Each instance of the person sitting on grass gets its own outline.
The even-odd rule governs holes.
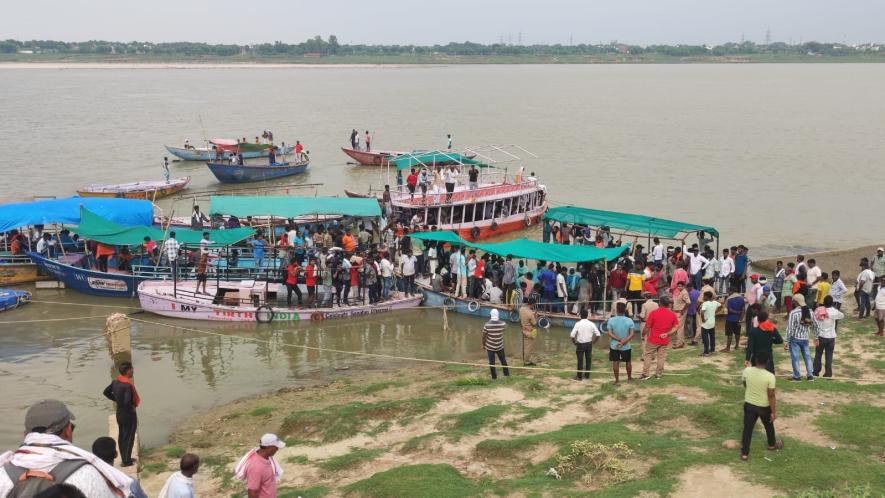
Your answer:
[[[767,370],[769,359],[768,352],[760,351],[755,354],[755,365],[744,369],[742,377],[745,388],[744,419],[742,438],[741,457],[744,461],[748,460],[751,440],[757,419],[761,419],[766,432],[768,447],[770,451],[778,450],[784,447],[783,441],[776,441],[774,423],[776,416],[776,396],[775,391],[776,379],[773,373]]]

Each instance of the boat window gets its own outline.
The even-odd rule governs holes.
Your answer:
[[[439,219],[439,215],[440,209],[431,209],[433,210],[428,210],[427,220],[426,224],[431,226],[436,225],[437,225],[437,220]]]
[[[469,204],[464,206],[465,207],[464,212],[464,222],[466,223],[474,221],[476,219],[475,214],[475,204]]]
[[[459,224],[463,222],[463,206],[461,205],[453,206],[452,224]]]
[[[451,223],[452,206],[450,206],[440,207],[439,225],[446,225]]]
[[[494,218],[495,212],[495,201],[491,201],[493,202],[487,202],[485,205],[484,214],[484,218],[486,219],[490,219]]]

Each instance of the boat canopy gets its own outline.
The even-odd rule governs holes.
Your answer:
[[[149,237],[154,241],[160,241],[167,238],[168,232],[156,226],[124,226],[102,217],[86,209],[83,209],[79,225],[71,230],[82,238],[93,240],[112,245],[138,245],[144,243],[144,237]],[[174,229],[176,240],[183,244],[196,245],[201,241],[203,232],[208,231],[213,246],[227,246],[245,239],[253,235],[255,231],[250,227],[219,230],[194,230],[179,228]]]
[[[253,216],[273,216],[283,218],[292,218],[308,215],[336,215],[358,217],[375,217],[381,215],[380,206],[376,198],[306,197],[278,196],[210,196],[210,215],[234,215],[238,217]]]
[[[149,225],[153,223],[153,205],[150,201],[116,198],[96,198],[75,196],[70,198],[42,200],[22,203],[15,203],[0,205],[0,233],[30,225],[59,223],[75,225],[80,222],[81,214],[81,206],[107,219],[125,226],[140,225]]]
[[[417,153],[406,153],[388,160],[390,164],[395,166],[398,170],[407,169],[416,166],[429,166],[435,164],[451,164],[455,163],[465,165],[475,165],[479,167],[491,167],[491,166],[456,152],[444,151],[437,150]]]
[[[668,238],[674,238],[682,234],[704,231],[718,238],[720,233],[713,227],[693,224],[636,214],[600,210],[570,206],[562,206],[548,209],[543,219],[561,222],[598,227],[611,227],[638,234],[653,236],[662,236]]]
[[[498,243],[478,243],[466,241],[453,232],[449,231],[435,231],[433,232],[421,232],[410,234],[412,238],[421,240],[440,241],[470,247],[501,256],[511,255],[517,258],[540,260],[551,262],[575,262],[575,263],[616,260],[625,250],[629,250],[630,246],[626,245],[609,248],[598,248],[594,246],[579,246],[552,244],[535,241],[524,238]]]

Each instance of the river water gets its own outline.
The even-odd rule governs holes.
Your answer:
[[[874,207],[883,186],[879,174],[885,154],[885,64],[733,65],[470,66],[375,68],[85,69],[0,69],[0,133],[4,147],[0,179],[0,202],[28,199],[35,195],[70,196],[79,185],[161,178],[162,145],[220,137],[250,137],[270,128],[278,141],[302,140],[312,156],[310,173],[282,183],[321,183],[309,192],[330,196],[380,183],[378,171],[350,166],[338,148],[347,143],[351,128],[373,131],[375,148],[403,149],[444,147],[446,134],[452,132],[456,146],[516,143],[540,156],[524,163],[546,183],[552,203],[643,213],[718,227],[726,244],[745,243],[756,257],[809,249],[830,249],[880,242],[881,217]],[[294,343],[413,356],[456,359],[477,355],[477,320],[450,316],[451,333],[442,334],[440,313],[428,309],[357,322],[237,327],[186,322],[232,335],[268,339],[271,344],[182,333],[164,327],[135,324],[134,340],[137,379],[143,399],[141,436],[147,445],[161,444],[176,423],[191,412],[251,394],[391,366],[387,361],[309,353],[282,345]],[[78,442],[103,434],[110,406],[99,394],[110,377],[110,365],[101,334],[103,319],[0,325],[0,385],[2,392],[0,443],[6,448],[18,441],[25,407],[37,398],[52,396],[68,401],[78,415]],[[1,321],[106,315],[113,309],[36,303],[2,316]],[[193,175],[193,191],[221,189],[204,165],[175,162],[172,175]],[[37,300],[132,306],[135,302],[95,299],[64,291],[37,291]],[[166,212],[187,215],[191,200],[161,204]],[[568,346],[560,333],[543,346],[553,350]]]

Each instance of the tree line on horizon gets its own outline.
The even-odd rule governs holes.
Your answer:
[[[327,39],[317,36],[300,43],[290,44],[279,41],[249,45],[200,43],[196,42],[116,42],[96,40],[81,42],[68,42],[48,40],[23,41],[11,39],[0,41],[0,54],[31,53],[142,55],[153,56],[206,56],[229,57],[240,55],[265,57],[272,56],[398,55],[421,54],[438,54],[460,56],[515,56],[534,55],[547,56],[620,54],[625,55],[652,54],[679,57],[706,56],[733,56],[763,54],[846,56],[870,52],[885,56],[885,45],[873,43],[855,46],[838,43],[809,42],[793,45],[781,42],[758,44],[748,41],[738,43],[732,42],[719,45],[668,45],[660,44],[644,46],[619,43],[562,45],[558,44],[515,45],[502,43],[486,44],[470,42],[451,42],[445,45],[391,45],[339,44],[337,37],[331,34]]]

